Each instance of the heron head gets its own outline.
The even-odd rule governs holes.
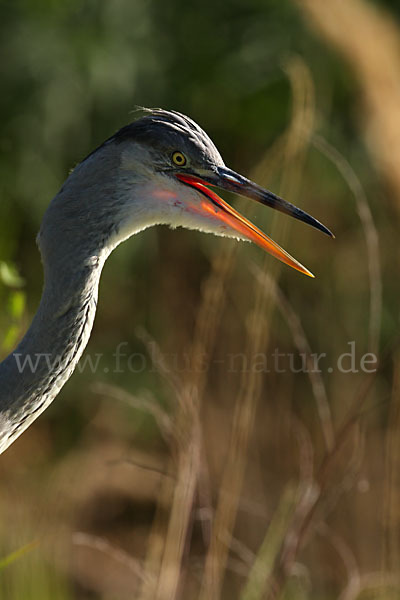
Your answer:
[[[207,134],[192,120],[177,112],[155,109],[146,111],[146,115],[124,127],[106,141],[77,166],[50,205],[43,220],[38,240],[43,254],[50,256],[53,263],[58,264],[56,258],[78,250],[90,256],[99,252],[108,253],[123,240],[152,225],[165,224],[175,227],[181,226],[219,235],[252,241],[283,262],[312,277],[308,270],[220,197],[211,188],[219,188],[242,195],[294,217],[330,235],[330,231],[313,217],[225,166],[223,159]]]
[[[250,240],[283,262],[312,277],[310,272],[278,245],[209,188],[215,187],[242,195],[287,214],[310,225],[331,236],[331,232],[321,223],[305,212],[239,174],[226,167],[220,154],[209,137],[194,121],[179,113],[155,109],[118,132],[108,141],[119,146],[121,151],[120,174],[120,185],[128,195],[133,188],[130,181],[133,176],[135,183],[134,187],[135,219],[140,210],[139,203],[149,222],[144,225],[160,223],[185,227],[224,236]],[[124,238],[131,235],[128,215],[120,236]]]

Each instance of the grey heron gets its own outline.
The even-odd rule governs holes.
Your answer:
[[[49,405],[72,374],[88,342],[95,317],[99,281],[103,265],[113,249],[126,239],[152,225],[166,224],[172,227],[181,226],[219,235],[252,241],[280,260],[303,273],[312,276],[310,272],[209,188],[213,186],[246,196],[307,223],[327,234],[333,235],[324,225],[303,211],[226,167],[220,154],[207,134],[191,119],[177,112],[154,109],[118,131],[87,157],[74,169],[46,210],[37,239],[44,269],[44,287],[39,307],[27,332],[18,346],[0,365],[0,452],[4,451]]]

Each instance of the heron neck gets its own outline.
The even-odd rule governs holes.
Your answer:
[[[48,406],[72,374],[88,342],[95,317],[99,279],[106,256],[91,257],[71,278],[68,273],[58,274],[57,279],[47,270],[44,290],[38,310],[29,329],[19,345],[0,365],[0,452],[4,451]],[[65,285],[59,285],[61,278]],[[52,284],[57,280],[57,285]]]

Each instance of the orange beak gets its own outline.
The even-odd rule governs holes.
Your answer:
[[[207,199],[202,204],[202,209],[206,212],[212,213],[216,218],[265,250],[279,260],[306,275],[314,277],[312,273],[253,224],[234,209],[215,193],[207,187],[211,185],[249,197],[263,204],[274,208],[291,216],[309,224],[334,238],[332,233],[318,221],[300,209],[231,170],[224,167],[219,167],[216,172],[209,175],[201,176],[187,172],[175,174],[181,182],[194,188],[203,194]]]

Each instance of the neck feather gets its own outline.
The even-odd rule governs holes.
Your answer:
[[[124,239],[158,221],[149,217],[149,211],[143,211],[143,203],[135,204],[135,198],[141,198],[143,177],[138,177],[128,164],[121,170],[121,150],[118,145],[107,143],[77,166],[50,204],[45,213],[38,238],[44,269],[45,285],[39,308],[28,331],[16,350],[0,364],[0,453],[8,447],[48,406],[71,375],[88,342],[95,315],[99,280],[103,265],[110,252]]]
[[[73,290],[65,289],[60,293],[59,289],[51,285],[51,278],[46,282],[39,308],[28,331],[16,350],[0,364],[0,453],[4,451],[49,405],[72,374],[87,344],[93,324],[96,310],[99,279],[105,258],[102,256],[91,259],[79,272],[74,274]]]

